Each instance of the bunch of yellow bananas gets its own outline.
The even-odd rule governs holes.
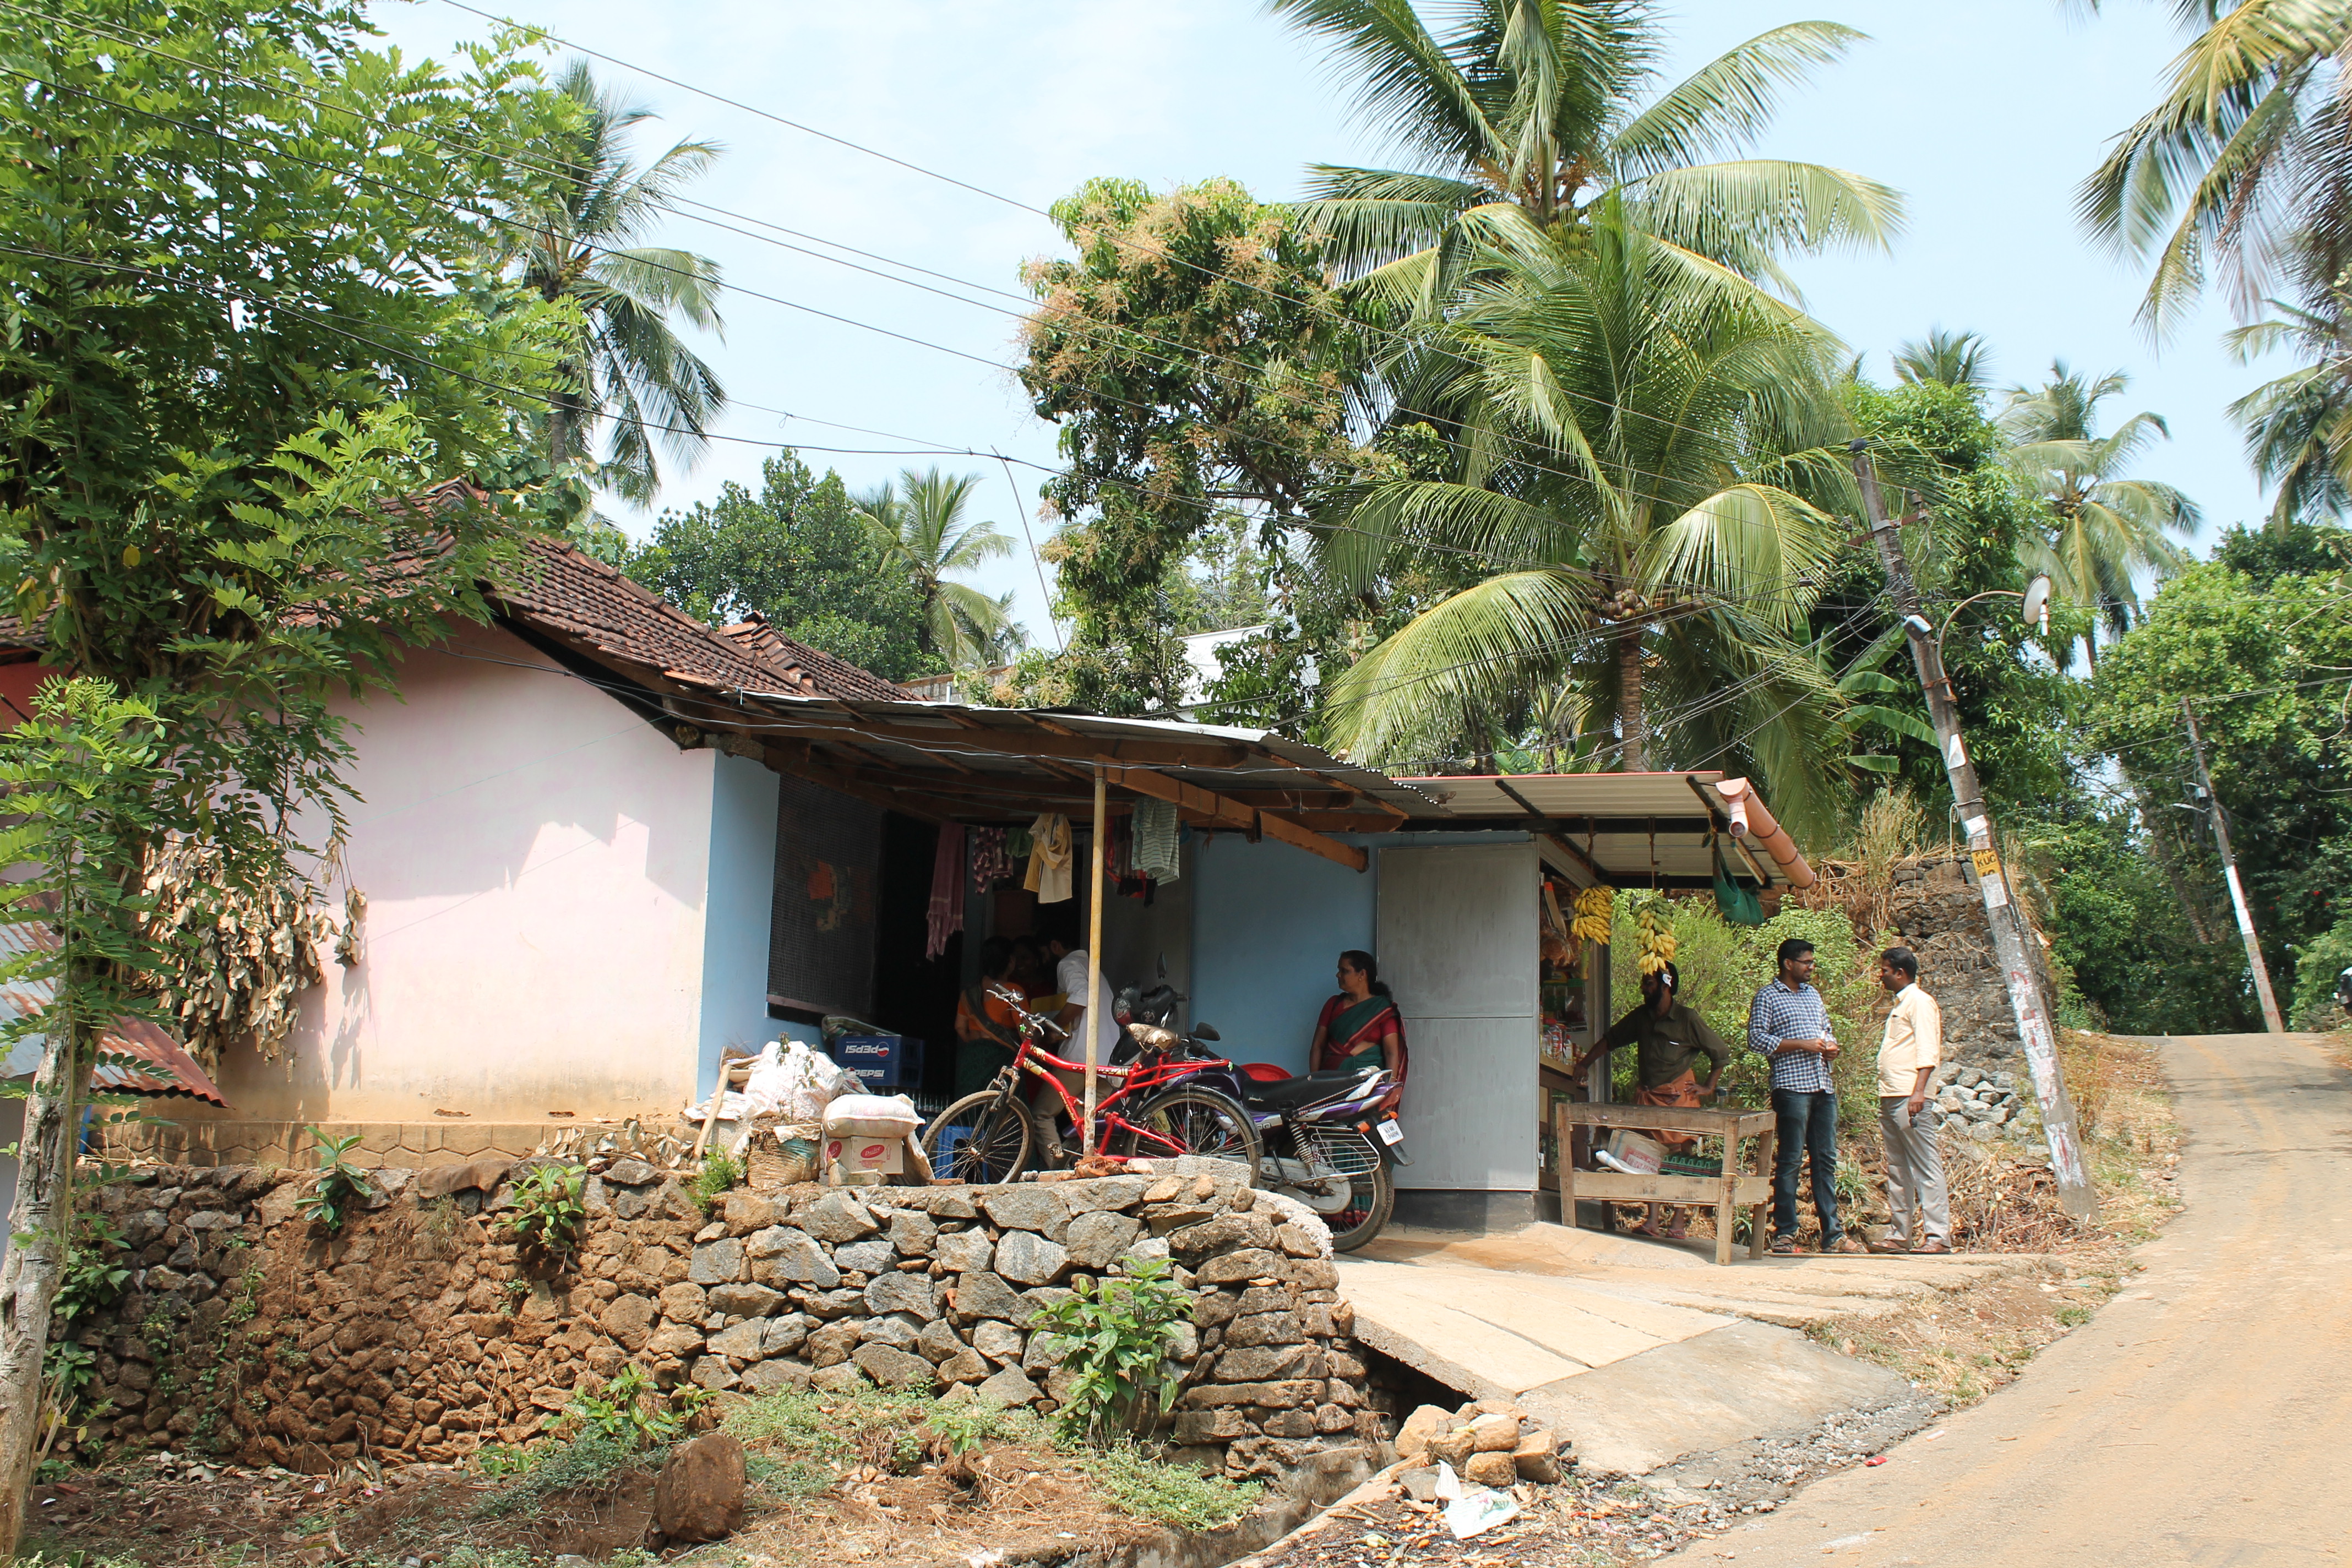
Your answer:
[[[1604,943],[1610,940],[1613,904],[1613,890],[1606,886],[1596,886],[1580,889],[1577,894],[1574,902],[1575,914],[1570,925],[1570,933],[1579,940]]]
[[[1643,909],[1639,917],[1641,949],[1637,965],[1640,973],[1646,975],[1659,972],[1674,960],[1677,948],[1677,940],[1669,927],[1663,926],[1656,908]]]

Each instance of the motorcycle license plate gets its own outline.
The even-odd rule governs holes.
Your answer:
[[[1394,1119],[1382,1120],[1376,1126],[1377,1136],[1387,1145],[1395,1146],[1401,1144],[1402,1138],[1401,1126]]]

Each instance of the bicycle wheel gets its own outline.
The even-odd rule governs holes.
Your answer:
[[[985,1184],[1012,1183],[1027,1166],[1034,1144],[1034,1129],[1027,1110],[1007,1093],[985,1089],[953,1102],[924,1131],[922,1147],[937,1179]]]
[[[1244,1107],[1229,1096],[1206,1087],[1181,1086],[1152,1098],[1129,1119],[1139,1131],[1121,1130],[1113,1136],[1110,1152],[1125,1157],[1163,1157],[1189,1154],[1234,1162],[1244,1167],[1252,1184],[1257,1181],[1261,1153],[1260,1139]]]
[[[1394,1201],[1394,1186],[1388,1163],[1375,1154],[1369,1173],[1353,1177],[1348,1207],[1325,1217],[1336,1252],[1350,1252],[1367,1244],[1383,1229],[1392,1215]]]

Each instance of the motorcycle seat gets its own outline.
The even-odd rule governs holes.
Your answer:
[[[1341,1069],[1314,1073],[1273,1082],[1245,1082],[1245,1099],[1250,1105],[1267,1110],[1289,1109],[1331,1099],[1362,1082],[1369,1075],[1363,1070]]]

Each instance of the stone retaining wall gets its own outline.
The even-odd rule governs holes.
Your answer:
[[[248,1461],[320,1472],[364,1454],[385,1463],[456,1460],[487,1443],[526,1441],[574,1395],[635,1362],[662,1384],[742,1393],[934,1383],[949,1400],[1053,1407],[1069,1390],[1061,1345],[1026,1325],[1039,1307],[1146,1257],[1168,1257],[1197,1308],[1167,1347],[1186,1382],[1171,1436],[1197,1459],[1237,1476],[1286,1473],[1378,1435],[1323,1226],[1301,1208],[1243,1185],[1230,1165],[1171,1161],[1144,1174],[1012,1185],[734,1191],[707,1217],[681,1185],[637,1160],[591,1165],[580,1254],[562,1270],[534,1269],[496,1223],[520,1168],[499,1160],[419,1172],[379,1171],[383,1196],[332,1239],[296,1210],[311,1178],[246,1167],[159,1167],[100,1190],[97,1205],[124,1235],[133,1282],[121,1301],[76,1323],[70,1336],[94,1353],[95,1441],[185,1443]]]

